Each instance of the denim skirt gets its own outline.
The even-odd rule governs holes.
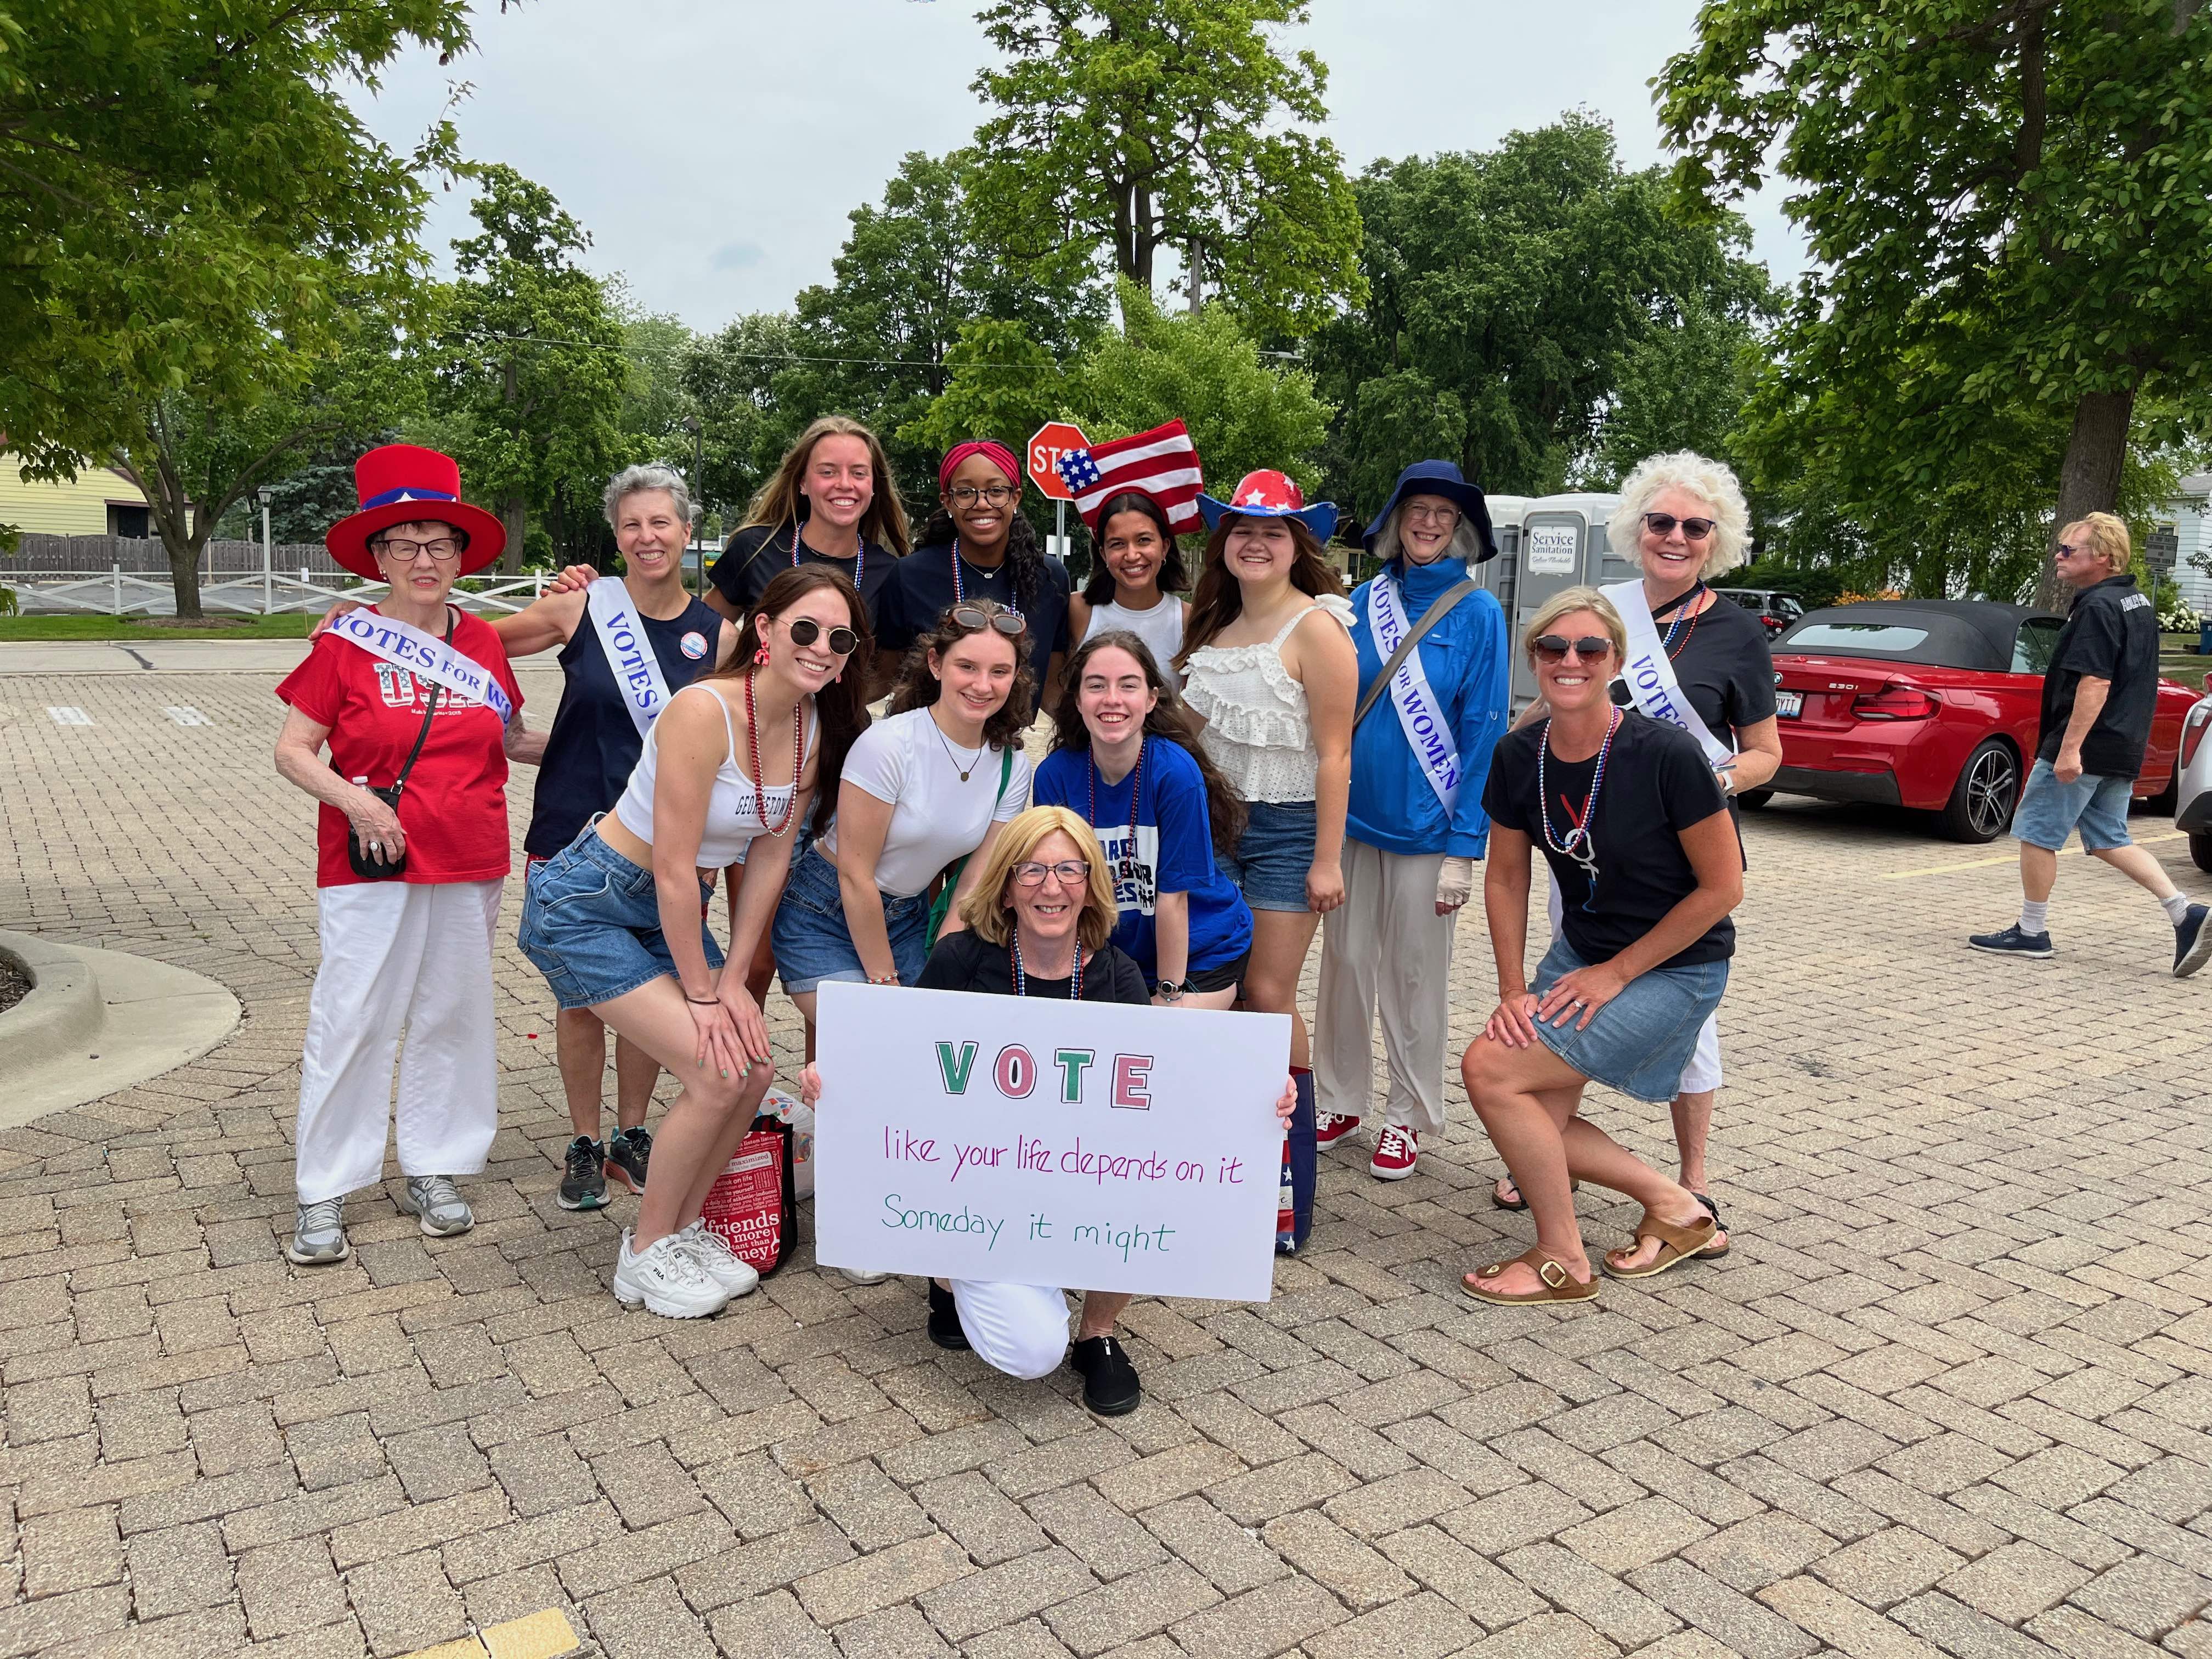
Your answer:
[[[865,982],[868,976],[847,927],[837,870],[816,846],[810,845],[793,861],[772,927],[772,942],[779,974],[787,995],[811,992],[825,981]],[[907,897],[880,895],[893,961],[902,985],[917,984],[927,957],[927,923],[931,901],[927,893]]]
[[[1234,855],[1218,859],[1222,872],[1238,886],[1249,907],[1255,910],[1306,912],[1310,909],[1305,881],[1314,859],[1318,831],[1316,802],[1249,804],[1247,825]]]
[[[614,850],[588,824],[565,849],[528,869],[518,943],[523,953],[544,975],[562,1010],[602,1004],[677,970],[662,931],[654,876]],[[724,955],[706,923],[705,905],[713,892],[712,884],[702,879],[701,938],[708,967],[719,970]]]
[[[1585,1030],[1574,1029],[1581,1016],[1557,1016],[1560,1024],[1536,1022],[1536,1032],[1545,1046],[1582,1075],[1638,1100],[1662,1103],[1674,1100],[1702,1027],[1723,1000],[1730,962],[1722,961],[1650,970],[1631,980],[1620,994],[1598,1010]],[[1561,937],[1555,939],[1539,965],[1530,988],[1540,997],[1565,975],[1588,965]]]

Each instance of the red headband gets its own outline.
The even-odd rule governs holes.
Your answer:
[[[947,487],[953,472],[966,459],[981,454],[1002,471],[1009,482],[1018,484],[1021,476],[1019,465],[1012,451],[1003,445],[993,441],[966,441],[952,447],[946,454],[939,471],[939,489]]]

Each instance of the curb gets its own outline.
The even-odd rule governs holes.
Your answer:
[[[0,956],[11,959],[29,977],[33,988],[21,1002],[0,1015],[0,1053],[9,1054],[11,1066],[36,1066],[76,1052],[100,1029],[104,1010],[92,967],[72,950],[25,934],[0,931]]]

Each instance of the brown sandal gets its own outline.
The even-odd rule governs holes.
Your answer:
[[[1520,1196],[1517,1183],[1512,1183],[1510,1176],[1492,1183],[1490,1197],[1493,1207],[1504,1211],[1518,1213],[1526,1212],[1528,1207],[1525,1198]],[[1516,1195],[1516,1200],[1509,1201],[1501,1196],[1498,1190],[1499,1187],[1507,1184],[1514,1184]],[[1571,1194],[1579,1192],[1582,1184],[1578,1179],[1571,1179]]]
[[[1718,1231],[1717,1222],[1710,1213],[1703,1215],[1697,1224],[1686,1227],[1666,1222],[1646,1212],[1636,1228],[1636,1243],[1626,1248],[1632,1252],[1645,1237],[1659,1239],[1662,1247],[1650,1265],[1628,1269],[1616,1266],[1612,1258],[1618,1251],[1607,1252],[1601,1261],[1605,1273],[1618,1279],[1638,1279],[1657,1275],[1699,1254]]]
[[[1539,1281],[1539,1290],[1526,1293],[1505,1293],[1476,1289],[1474,1279],[1494,1279],[1514,1263],[1493,1262],[1474,1274],[1462,1275],[1462,1292],[1479,1302],[1504,1306],[1578,1302],[1593,1298],[1599,1293],[1595,1276],[1586,1283],[1577,1280],[1565,1266],[1536,1248],[1533,1248],[1514,1261],[1532,1267]]]

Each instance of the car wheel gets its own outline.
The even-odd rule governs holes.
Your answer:
[[[1758,810],[1765,807],[1771,801],[1775,792],[1770,787],[1758,787],[1741,793],[1736,798],[1739,804],[1745,810]]]
[[[2201,870],[2212,872],[2212,833],[2200,832],[2190,835],[2190,849],[2193,860]]]
[[[1939,830],[1948,838],[1968,843],[1986,843],[2003,833],[2010,823],[2021,785],[2019,764],[2010,747],[2000,739],[1990,738],[1977,746],[1962,768],[1948,803],[1938,816]]]

